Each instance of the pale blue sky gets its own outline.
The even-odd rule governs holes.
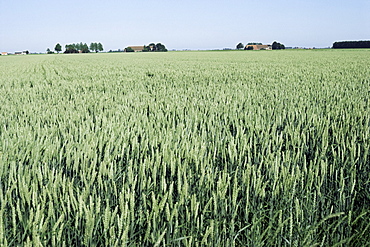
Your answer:
[[[130,45],[140,45],[161,42],[169,49],[209,49],[216,48],[221,49],[227,47],[234,48],[238,42],[246,43],[253,42],[270,43],[275,40],[288,46],[325,47],[331,46],[334,41],[345,40],[370,40],[370,0],[267,0],[263,1],[251,0],[184,0],[180,1],[160,0],[123,1],[107,0],[103,1],[89,0],[67,0],[63,1],[47,0],[0,0],[0,51],[6,51],[11,52],[25,50],[33,52],[44,52],[47,48],[54,49],[55,44],[59,42],[63,47],[66,43],[81,42],[101,42],[106,50],[122,49]]]

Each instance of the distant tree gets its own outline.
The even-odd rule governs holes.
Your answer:
[[[285,49],[285,46],[282,44],[275,41],[272,43],[272,49],[275,50]]]
[[[248,45],[243,49],[246,50],[253,50],[254,49],[252,45]]]
[[[370,48],[370,41],[344,41],[340,42],[334,42],[332,48],[337,49],[345,49],[362,48]]]
[[[62,49],[61,45],[60,45],[58,42],[55,46],[54,50],[57,51],[58,54]]]
[[[97,47],[97,43],[91,43],[90,46],[90,50],[93,51],[97,52],[98,51]]]
[[[147,46],[144,45],[143,53],[144,52],[166,52],[168,51],[164,44],[160,43],[154,44],[156,43],[151,43]]]
[[[153,43],[151,43],[147,46],[149,47],[149,51],[156,51],[156,45]]]
[[[81,53],[89,53],[90,51],[88,45],[85,43],[81,45],[81,49],[79,49],[83,52]]]
[[[70,45],[70,47],[76,50],[77,50],[77,53],[79,51],[81,46],[80,45],[79,43],[74,44],[76,43],[74,43]]]
[[[64,53],[77,53],[81,52],[84,53],[88,53],[91,51],[89,50],[97,52],[99,51],[103,51],[103,47],[101,43],[91,43],[89,47],[87,44],[88,43],[84,43],[80,42],[81,43],[76,43],[64,45],[66,49]]]
[[[46,51],[48,55],[49,54],[53,54],[55,52],[51,51],[48,47]]]
[[[103,50],[103,45],[99,42],[97,45],[97,51],[103,51],[104,49]]]
[[[103,45],[100,43],[91,43],[89,49],[92,51],[98,52],[99,51],[103,51]]]
[[[76,44],[69,44],[65,45],[65,52],[63,53],[78,53],[78,48],[77,50]]]
[[[275,50],[279,48],[279,46],[277,42],[275,40],[272,44],[272,49]]]
[[[156,51],[161,52],[167,52],[168,51],[164,45],[160,43],[158,43],[154,46],[156,47]]]
[[[83,44],[81,41],[80,43],[76,43],[75,46],[78,51],[82,51],[83,49]]]
[[[242,49],[244,48],[244,46],[242,43],[238,43],[236,47],[236,49],[239,49],[237,50]]]
[[[128,47],[123,50],[126,52],[134,52],[134,50],[130,47]]]

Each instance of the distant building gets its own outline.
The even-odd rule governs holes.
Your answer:
[[[1,55],[8,55],[8,52],[2,52]]]
[[[270,45],[246,45],[245,48],[247,50],[272,50],[272,46]]]
[[[144,50],[144,46],[127,46],[133,49],[135,53],[136,52],[140,52]],[[124,51],[126,52],[126,48]]]
[[[23,51],[21,52],[16,52],[13,54],[18,55],[25,55],[29,53],[27,51]]]

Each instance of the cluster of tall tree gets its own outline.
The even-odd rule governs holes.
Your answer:
[[[90,51],[88,46],[85,42],[84,45],[81,41],[81,43],[71,44],[67,44],[65,45],[65,49],[64,53],[79,53],[81,51],[83,53],[89,53]]]
[[[91,51],[96,51],[94,52],[103,51],[103,47],[101,43],[91,43],[89,47],[86,43],[79,42],[81,43],[72,44],[68,44],[65,46],[65,50],[66,49],[64,53],[77,53],[81,52],[84,53],[88,53]]]
[[[165,46],[166,45],[164,45],[160,43],[154,44],[155,43],[151,43],[147,46],[144,46],[143,52],[166,52],[168,51]]]
[[[100,42],[98,43],[91,43],[90,45],[90,49],[91,51],[95,51],[97,53],[99,51],[103,51],[103,46]]]
[[[284,44],[279,43],[275,41],[272,43],[272,50],[276,50],[285,49],[285,48]]]
[[[370,48],[370,41],[343,41],[339,42],[334,42],[333,45],[333,49],[344,49],[361,48]]]
[[[66,44],[64,53],[78,53],[82,52],[83,53],[88,53],[91,51],[99,52],[97,51],[103,51],[103,45],[100,43],[91,43],[89,47],[86,43],[79,42],[81,43]],[[54,50],[58,53],[61,51],[62,51],[62,47],[58,42],[55,46]],[[47,49],[47,53],[50,54],[55,53],[48,48]]]

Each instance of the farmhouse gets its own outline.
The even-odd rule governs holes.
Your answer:
[[[246,50],[250,49],[248,50],[272,50],[272,46],[270,45],[246,45],[245,48]]]
[[[8,52],[2,52],[1,55],[8,55]]]
[[[134,51],[135,52],[139,52],[143,51],[144,47],[145,46],[127,46],[133,49]],[[125,50],[126,52],[126,49]]]
[[[26,55],[27,53],[27,51],[23,51],[21,52],[16,52],[13,54],[18,55]]]

